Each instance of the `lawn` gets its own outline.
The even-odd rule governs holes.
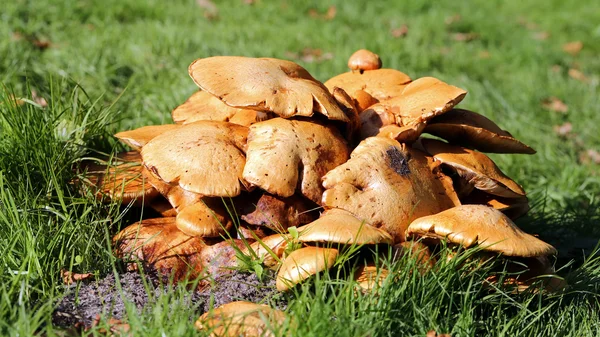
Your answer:
[[[70,185],[73,164],[87,156],[126,149],[111,137],[115,132],[152,124],[170,123],[170,111],[197,89],[187,74],[187,66],[197,58],[218,55],[264,56],[290,59],[305,67],[316,78],[323,81],[346,70],[347,56],[363,47],[381,54],[384,66],[399,69],[412,77],[433,76],[470,92],[460,106],[483,114],[538,151],[535,155],[491,155],[500,168],[527,190],[533,210],[516,224],[559,248],[558,267],[571,286],[565,293],[512,295],[482,287],[483,273],[446,262],[434,273],[410,273],[411,260],[405,259],[393,268],[408,276],[386,283],[378,295],[356,296],[349,285],[324,277],[295,290],[287,312],[303,321],[294,336],[370,336],[391,335],[424,336],[430,329],[459,336],[600,336],[600,257],[593,250],[600,237],[600,57],[600,3],[593,1],[480,1],[458,2],[412,1],[349,2],[293,1],[139,1],[27,1],[15,0],[4,3],[0,12],[0,278],[0,336],[63,335],[64,331],[52,327],[51,316],[55,302],[65,293],[60,277],[61,269],[105,275],[123,267],[111,254],[109,237],[132,221],[130,210],[98,203],[93,197],[79,195]],[[132,311],[127,319],[135,335],[195,335],[191,318],[195,310],[180,303],[185,291],[178,290],[159,300],[141,316]],[[100,334],[98,327],[88,333]],[[24,103],[15,107],[15,98]]]

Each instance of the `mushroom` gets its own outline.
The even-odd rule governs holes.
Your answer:
[[[519,229],[511,220],[498,210],[484,205],[461,205],[436,214],[419,218],[413,221],[407,229],[406,234],[409,237],[444,239],[468,248],[477,244],[483,246],[485,250],[499,253],[505,256],[528,257],[535,257],[553,255],[557,253],[554,247]]]
[[[124,131],[118,133],[114,135],[117,138],[124,143],[128,145],[135,150],[138,151],[151,140],[161,134],[173,130],[177,129],[181,126],[174,124],[167,124],[163,125],[158,125],[146,126],[132,130]]]
[[[93,188],[97,197],[102,198],[108,197],[109,200],[119,200],[124,204],[128,204],[135,200],[138,205],[143,200],[149,201],[160,194],[142,175],[142,169],[141,158],[139,153],[135,151],[131,151],[116,154],[112,159],[114,163],[100,164],[87,162],[83,165],[86,175],[84,182]]]
[[[288,227],[297,226],[309,223],[317,218],[318,214],[314,209],[318,206],[313,203],[300,196],[294,195],[287,198],[283,198],[265,193],[263,193],[258,200],[255,207],[251,207],[252,211],[241,215],[241,219],[251,225],[265,226],[275,231],[284,232]]]
[[[195,60],[189,67],[189,74],[197,85],[203,90],[217,97],[229,106],[271,112],[285,118],[296,116],[310,117],[316,111],[333,120],[348,121],[347,117],[339,107],[325,86],[316,80],[303,68],[294,62],[269,58],[256,58],[229,56],[220,56]]]
[[[259,260],[262,260],[264,265],[268,267],[272,267],[277,265],[279,259],[281,259],[291,239],[289,235],[277,233],[260,239],[248,245],[241,248],[241,251],[244,255],[254,257]]]
[[[380,69],[382,65],[380,57],[376,54],[368,50],[364,49],[360,49],[351,55],[348,61],[348,67],[353,71],[365,72],[364,71]]]
[[[426,132],[444,139],[453,144],[473,148],[483,152],[502,153],[518,153],[533,154],[537,151],[516,139],[509,133],[501,129],[493,122],[484,116],[468,110],[458,109],[454,109],[441,116],[436,117],[430,121],[425,129]]]
[[[338,250],[331,248],[309,247],[305,247],[294,251],[287,256],[283,262],[277,276],[276,287],[279,291],[285,291],[290,289],[297,284],[314,275],[320,272],[331,268],[336,260],[338,255]]]
[[[326,189],[323,195],[322,204],[327,208],[342,208],[373,226],[381,228],[391,234],[395,242],[405,241],[405,231],[411,221],[417,218],[436,213],[454,206],[455,196],[449,196],[447,191],[438,177],[431,171],[424,153],[411,148],[392,139],[381,137],[371,137],[362,141],[352,153],[350,160],[327,173],[323,178],[323,185]]]
[[[177,227],[184,233],[191,236],[212,237],[218,237],[229,231],[232,227],[233,223],[224,207],[223,202],[220,198],[204,198],[200,201],[184,208],[177,214],[176,221]]]
[[[141,152],[144,164],[150,171],[167,184],[176,185],[187,191],[206,196],[238,196],[243,188],[244,180],[241,175],[245,164],[244,152],[248,128],[227,122],[202,121],[182,126],[176,130],[166,132],[153,139],[143,147]]]
[[[283,325],[287,318],[284,312],[279,310],[273,309],[266,305],[257,304],[245,301],[234,301],[207,312],[200,316],[195,323],[195,327],[200,330],[209,331],[212,336],[244,336],[248,337],[269,336],[274,336],[279,326]]]
[[[520,198],[525,196],[525,191],[515,182],[504,174],[489,157],[482,153],[431,139],[423,139],[421,143],[427,152],[432,155],[434,159],[450,167],[457,172],[460,177],[478,189],[497,196],[509,198]]]
[[[247,109],[242,109],[229,106],[225,104],[218,98],[205,91],[197,91],[184,102],[172,111],[172,117],[174,122],[178,124],[187,124],[203,120],[223,121],[241,125],[248,126],[259,121],[265,120],[271,117],[269,113],[265,112]]]
[[[166,198],[160,197],[158,197],[154,199],[149,203],[150,208],[151,208],[158,213],[163,217],[174,217],[178,214],[176,210],[170,203]]]
[[[514,220],[526,214],[530,208],[528,198],[524,196],[517,198],[504,198],[485,193],[476,189],[462,200],[464,204],[482,204],[499,210],[513,220]]]
[[[314,202],[319,203],[323,192],[320,182],[321,178],[325,173],[344,162],[348,157],[349,151],[345,141],[334,128],[316,123],[305,121],[275,118],[270,120],[253,124],[250,128],[246,164],[243,170],[243,179],[248,182],[272,194],[284,197],[291,197],[298,188],[303,195]]]
[[[377,287],[381,287],[384,281],[390,274],[388,270],[377,266],[373,262],[358,266],[354,274],[354,279],[357,283],[360,288],[362,288],[363,292],[367,292],[371,291]]]
[[[379,102],[379,100],[378,100],[365,91],[363,90],[357,90],[353,93],[352,97],[354,98],[359,114],[363,111],[367,109],[369,107]]]
[[[203,269],[199,254],[206,245],[203,239],[186,235],[177,228],[173,217],[164,218],[146,219],[128,226],[117,234],[112,240],[115,247],[115,256],[129,260],[141,260],[146,266],[150,266],[159,272],[162,276],[173,277],[174,282],[187,277],[193,278],[200,275]],[[129,262],[128,269],[137,269],[137,265]]]
[[[298,228],[298,241],[303,242],[316,242],[363,245],[370,245],[383,243],[388,244],[392,244],[393,239],[387,232],[369,225],[357,218],[349,212],[341,209],[333,209],[326,212],[318,219],[307,225]]]

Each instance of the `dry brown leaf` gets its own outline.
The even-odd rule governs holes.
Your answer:
[[[569,76],[574,79],[585,83],[589,82],[589,79],[584,73],[577,69],[571,68],[568,72]]]
[[[196,4],[203,9],[204,9],[204,17],[209,20],[214,19],[218,17],[218,11],[219,13],[217,6],[210,0],[196,0]]]
[[[447,17],[446,18],[444,21],[446,25],[450,25],[454,23],[460,22],[462,20],[462,16],[459,14],[454,14],[454,15]]]
[[[98,331],[99,333],[108,335],[109,336],[131,336],[130,327],[129,323],[125,323],[119,319],[111,318],[107,321],[109,327],[109,331],[101,327]],[[100,315],[96,315],[92,321],[91,327],[94,327],[100,325]],[[90,329],[85,329],[88,330]]]
[[[43,97],[39,96],[36,90],[32,90],[31,92],[32,98],[33,101],[42,107],[47,107],[47,102]]]
[[[81,281],[86,279],[93,278],[94,275],[90,273],[74,273],[70,271],[64,269],[62,270],[61,271],[61,277],[63,281],[64,284],[69,285],[74,283],[78,281]]]
[[[429,332],[428,330],[426,337],[451,337],[451,335],[449,334],[439,334],[434,330],[430,330]]]
[[[337,13],[337,8],[334,6],[330,6],[324,14],[319,13],[319,11],[313,8],[309,9],[308,13],[311,18],[329,20],[333,20],[335,17]]]
[[[588,150],[581,152],[579,156],[579,161],[584,164],[591,164],[589,163],[595,164],[599,164],[600,166],[600,152],[594,149],[588,149]]]
[[[454,33],[453,35],[453,39],[456,41],[465,42],[469,42],[479,38],[479,34],[471,32],[467,33]]]
[[[42,50],[44,50],[50,47],[51,45],[50,41],[46,39],[35,39],[31,41],[32,45],[33,45],[39,49]]]
[[[23,39],[24,38],[23,34],[17,31],[18,32],[12,32],[11,35],[11,40],[14,41],[19,41]]]
[[[479,58],[484,59],[489,59],[491,56],[490,52],[486,50],[482,50],[484,51],[480,51],[479,56]]]
[[[584,44],[580,41],[574,41],[564,44],[562,47],[563,51],[564,51],[574,56],[578,54],[582,49]]]
[[[564,137],[569,136],[572,131],[573,128],[571,123],[569,122],[567,122],[561,125],[555,125],[554,128],[555,133],[556,133],[560,136]]]
[[[556,64],[551,67],[551,71],[555,73],[560,73],[562,71],[562,67],[560,65],[556,65]]]
[[[391,35],[395,38],[400,38],[406,36],[408,32],[408,26],[405,24],[404,23],[401,27],[397,28],[391,30]]]
[[[530,21],[523,17],[521,17],[517,20],[519,24],[520,25],[524,27],[529,30],[534,30],[538,29],[538,25],[537,24]]]
[[[543,40],[547,40],[550,36],[550,34],[548,32],[544,31],[539,31],[541,32],[536,32],[532,34],[532,36],[534,39],[542,41]]]
[[[543,107],[548,110],[555,112],[566,113],[568,112],[568,106],[562,101],[556,97],[553,96],[546,99],[542,102],[542,107]]]

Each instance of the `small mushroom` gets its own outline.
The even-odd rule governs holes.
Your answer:
[[[533,257],[555,255],[556,251],[554,247],[519,229],[511,220],[498,210],[482,205],[463,205],[446,210],[434,215],[422,217],[415,220],[410,224],[406,232],[407,236],[421,238],[445,239],[451,242],[468,248],[477,244],[482,246],[485,250],[499,253],[505,256],[524,257]]]
[[[509,198],[520,198],[525,196],[525,191],[515,182],[504,174],[489,157],[482,153],[431,139],[423,139],[421,142],[426,151],[443,164],[448,166],[455,170],[461,178],[474,186],[478,189],[497,196]]]
[[[241,125],[248,126],[256,122],[270,118],[270,114],[260,111],[230,107],[224,103],[218,98],[205,91],[197,91],[182,104],[172,111],[172,117],[174,122],[178,124],[187,124],[204,120],[223,121]]]
[[[142,201],[149,201],[158,196],[159,192],[143,177],[142,172],[143,167],[141,163],[141,158],[139,153],[135,151],[130,151],[116,154],[113,159],[114,165],[107,164],[89,163],[84,164],[84,168],[86,175],[85,183],[93,188],[98,198],[103,198],[107,197],[111,200],[119,200],[124,204],[128,204],[134,200],[139,205]]]
[[[275,118],[270,120],[254,124],[250,128],[246,164],[243,170],[243,179],[248,182],[272,194],[284,197],[291,197],[298,188],[304,196],[316,203],[320,202],[323,189],[320,184],[321,178],[325,173],[347,160],[349,151],[345,141],[334,128],[306,121],[290,120]]]
[[[256,241],[247,246],[242,247],[241,251],[243,254],[252,256],[263,261],[264,266],[271,267],[276,266],[278,262],[277,259],[281,259],[286,249],[291,238],[289,235],[281,234],[273,234]]]
[[[444,139],[454,144],[476,149],[483,152],[500,153],[518,153],[533,154],[537,151],[516,139],[509,133],[501,129],[493,122],[484,116],[468,110],[458,109],[454,109],[440,116],[436,117],[430,121],[425,129],[426,132]]]
[[[326,270],[332,267],[338,256],[338,250],[332,248],[306,247],[294,251],[287,256],[283,262],[277,276],[276,287],[279,291],[285,291],[290,289],[297,284],[319,272]]]
[[[203,198],[201,201],[184,208],[177,214],[176,221],[177,226],[181,231],[190,236],[213,237],[218,237],[229,231],[233,225],[233,223],[223,206],[223,201],[219,198]]]
[[[353,72],[356,71],[362,72],[372,70],[381,69],[382,63],[380,57],[376,54],[368,50],[364,49],[360,49],[351,55],[348,61],[348,66]]]
[[[227,122],[203,121],[181,126],[179,129],[163,133],[152,140],[144,146],[141,152],[144,164],[154,175],[170,185],[178,185],[184,190],[206,196],[238,196],[243,188],[244,180],[241,175],[245,164],[244,153],[248,128]]]
[[[358,267],[354,274],[354,279],[362,290],[365,292],[371,291],[377,287],[381,287],[384,281],[390,274],[388,270],[383,268],[379,267],[372,263],[368,263]]]
[[[303,68],[294,62],[270,58],[256,58],[229,56],[220,56],[195,60],[189,67],[189,74],[197,85],[203,90],[217,97],[229,106],[271,112],[285,118],[296,116],[310,117],[316,111],[333,120],[348,121],[347,117],[340,108],[325,86],[316,80]]]
[[[245,301],[235,301],[223,305],[206,313],[199,317],[195,324],[196,329],[210,332],[212,336],[229,336],[233,337],[240,336],[252,337],[267,336],[274,336],[279,326],[283,325],[287,318],[284,312],[276,309],[273,309],[268,306]]]
[[[323,178],[323,185],[326,189],[323,195],[322,204],[327,208],[340,208],[350,212],[358,218],[364,220],[370,225],[381,228],[391,234],[395,242],[405,241],[404,233],[410,222],[415,219],[427,215],[434,214],[454,206],[453,200],[438,177],[431,171],[425,154],[389,138],[379,137],[368,137],[351,153],[351,159],[327,173]]]
[[[117,138],[124,143],[128,145],[136,151],[140,151],[142,147],[146,145],[149,141],[161,134],[173,130],[177,129],[181,126],[174,124],[165,124],[163,125],[158,125],[146,126],[132,130],[120,132],[114,135]]]
[[[199,259],[199,252],[207,245],[202,239],[186,235],[175,226],[175,217],[142,220],[127,227],[113,238],[116,256],[128,260],[138,260],[158,271],[162,276],[173,277],[174,281],[182,280],[187,276],[191,278],[198,277],[204,268]],[[134,263],[130,263],[128,268],[135,270],[138,266]]]
[[[377,103],[379,103],[379,100],[375,98],[365,91],[363,90],[357,90],[353,93],[352,97],[354,98],[359,114],[371,106]]]
[[[347,211],[339,209],[332,209],[323,214],[320,218],[307,225],[298,228],[299,236],[297,241],[304,242],[320,242],[345,244],[368,245],[379,244],[383,243],[392,245],[393,239],[386,231],[371,226],[360,220]]]

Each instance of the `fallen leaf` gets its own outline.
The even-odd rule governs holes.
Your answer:
[[[109,331],[103,328],[98,329],[99,333],[108,335],[113,336],[131,336],[130,329],[131,329],[129,324],[122,321],[119,319],[111,318],[106,322],[109,327]],[[91,327],[95,327],[100,325],[100,315],[96,315],[92,321]],[[85,330],[90,330],[89,328]]]
[[[22,36],[24,35],[19,32],[12,32],[11,35],[11,40],[14,41],[19,41],[23,39],[24,37]]]
[[[39,96],[36,90],[32,90],[31,92],[32,96],[32,100],[36,103],[43,108],[48,106],[46,105],[48,105],[46,100],[43,97]]]
[[[490,52],[486,50],[483,50],[479,52],[479,58],[484,59],[489,59],[491,56]]]
[[[541,31],[540,32],[536,32],[532,34],[532,35],[534,39],[542,41],[543,40],[547,40],[550,36],[549,32]]]
[[[568,71],[569,76],[574,79],[585,83],[589,82],[589,78],[583,73],[579,70],[572,68]]]
[[[454,33],[453,35],[453,39],[456,41],[465,42],[469,42],[479,38],[479,34],[470,32],[471,33]]]
[[[81,273],[75,273],[63,269],[62,271],[61,269],[61,277],[62,279],[64,284],[69,285],[75,283],[75,282],[84,280],[93,277],[93,274],[89,273],[79,274]]]
[[[573,128],[571,123],[569,122],[567,122],[561,125],[555,125],[553,129],[554,129],[555,133],[556,133],[560,136],[565,137],[569,135],[572,131]]]
[[[49,40],[45,39],[35,39],[31,41],[32,45],[33,45],[39,49],[41,50],[45,50],[51,46],[51,44]]]
[[[337,8],[334,6],[330,6],[324,14],[318,13],[320,12],[313,8],[308,11],[309,16],[313,18],[318,19],[330,20],[334,19],[337,13]]]
[[[462,20],[462,16],[459,14],[454,14],[454,15],[447,17],[446,17],[444,21],[446,25],[450,25],[454,23],[460,22]]]
[[[555,73],[560,73],[562,71],[562,67],[559,65],[554,65],[551,67],[551,71]]]
[[[394,38],[398,38],[406,36],[408,32],[408,26],[405,24],[404,23],[401,27],[397,28],[391,30],[391,34]]]
[[[578,54],[582,49],[584,44],[580,41],[574,41],[564,44],[562,47],[563,51],[564,51],[574,56]]]
[[[523,17],[520,17],[517,21],[519,24],[529,30],[534,30],[538,29],[538,25],[537,24],[530,21]]]
[[[542,102],[542,106],[546,109],[554,112],[567,113],[568,111],[568,106],[562,101],[556,97],[553,96],[546,99]]]
[[[204,9],[204,16],[205,18],[210,20],[214,19],[218,17],[218,9],[216,5],[210,0],[196,0],[196,4],[203,9]]]
[[[430,330],[429,332],[428,330],[426,337],[451,337],[451,335],[449,334],[439,334],[434,330]]]
[[[581,152],[579,158],[580,162],[584,164],[589,164],[591,163],[596,164],[600,164],[600,152],[594,149],[589,149],[589,150]]]

